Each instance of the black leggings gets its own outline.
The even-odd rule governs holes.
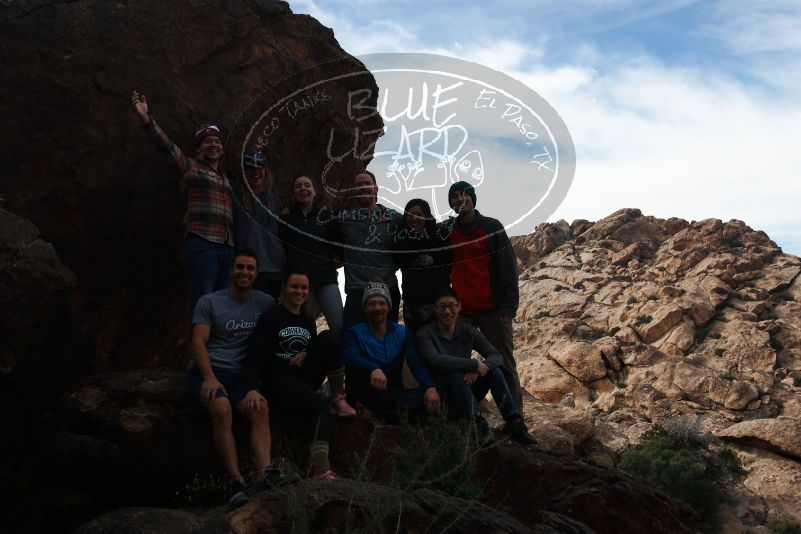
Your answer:
[[[302,368],[290,367],[278,370],[270,369],[264,377],[264,394],[271,408],[275,408],[290,416],[288,420],[302,425],[311,441],[328,441],[336,419],[330,414],[328,403],[317,392],[328,372],[344,367],[338,337],[329,331],[324,331],[318,335],[308,348],[306,359]]]

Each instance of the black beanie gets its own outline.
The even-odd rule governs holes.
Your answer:
[[[450,199],[453,193],[457,191],[464,191],[471,197],[473,204],[474,209],[477,201],[475,190],[472,185],[465,181],[458,181],[453,184],[449,189],[448,194],[448,203],[450,207],[452,207]]]

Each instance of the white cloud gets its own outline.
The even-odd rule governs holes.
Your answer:
[[[797,0],[774,0],[766,1],[724,0],[717,3],[713,12],[713,19],[701,28],[702,33],[722,40],[736,53],[747,53],[777,51],[798,51],[801,47],[801,9]]]
[[[429,51],[475,61],[504,72],[532,87],[549,101],[565,120],[577,146],[578,162],[572,189],[552,219],[598,219],[622,207],[639,207],[644,213],[663,217],[741,219],[754,228],[764,230],[788,251],[801,255],[801,179],[801,152],[797,146],[801,133],[801,72],[801,62],[790,52],[801,50],[801,12],[794,1],[752,2],[735,0],[718,2],[700,32],[741,55],[733,71],[731,63],[670,65],[646,53],[627,50],[601,52],[594,41],[576,40],[573,54],[560,65],[547,64],[547,37],[534,44],[510,36],[494,41],[478,34],[448,50],[435,46],[409,21],[374,20],[356,34],[352,22],[321,10],[312,2],[301,2],[317,11],[322,22],[333,27],[342,47],[354,54],[381,51]],[[583,1],[590,14],[608,7],[629,12],[629,17],[649,17],[659,13],[659,5],[638,10],[631,0]],[[689,3],[679,0],[661,8],[677,9]],[[504,210],[484,205],[486,211],[500,216]],[[532,230],[521,226],[515,233]]]

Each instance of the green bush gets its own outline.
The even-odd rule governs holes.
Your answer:
[[[482,486],[474,481],[476,476],[475,449],[470,446],[469,435],[465,435],[458,425],[449,424],[446,410],[438,410],[428,415],[426,427],[420,427],[412,424],[407,420],[402,421],[400,441],[393,452],[395,461],[390,484],[402,490],[414,488],[427,488],[443,491],[451,495],[468,499],[478,498],[482,492]]]
[[[634,322],[635,325],[645,324],[650,323],[653,319],[651,315],[639,315],[641,316],[637,316]]]
[[[714,351],[715,356],[719,356],[717,357],[723,356],[724,352],[725,354],[725,349],[721,348],[715,348]]]
[[[778,519],[777,520],[767,521],[766,526],[773,534],[801,534],[801,525],[789,519]]]
[[[741,475],[743,471],[738,459],[731,449],[722,449],[716,452],[709,449],[703,440],[689,440],[685,442],[669,433],[662,427],[657,425],[644,435],[641,444],[624,453],[619,464],[622,470],[651,482],[669,495],[688,504],[701,514],[709,517],[713,515],[724,495],[724,486],[730,480]]]
[[[637,303],[637,298],[633,296],[632,296],[627,299],[627,304],[633,304]]]

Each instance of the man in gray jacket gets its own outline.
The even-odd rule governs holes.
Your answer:
[[[477,328],[465,322],[459,321],[460,301],[458,294],[452,288],[444,288],[435,295],[433,310],[437,320],[419,329],[416,336],[419,351],[428,365],[437,384],[445,393],[450,416],[455,419],[473,420],[485,445],[494,441],[486,421],[480,413],[480,402],[490,390],[506,425],[503,430],[523,445],[533,445],[538,443],[529,433],[524,423],[519,407],[514,401],[504,375],[500,368],[503,358],[498,351]],[[481,359],[472,359],[471,355],[474,350],[481,354]]]
[[[388,317],[389,322],[398,322],[400,297],[396,272],[398,268],[392,253],[394,240],[394,234],[397,230],[401,215],[396,211],[377,203],[378,188],[375,176],[370,171],[362,170],[353,179],[353,196],[357,206],[342,211],[338,216],[340,239],[344,246],[344,262],[346,299],[343,316],[344,327],[347,328],[366,321],[367,318],[362,307],[362,297],[365,289],[369,283],[381,281],[389,288],[392,304]]]

